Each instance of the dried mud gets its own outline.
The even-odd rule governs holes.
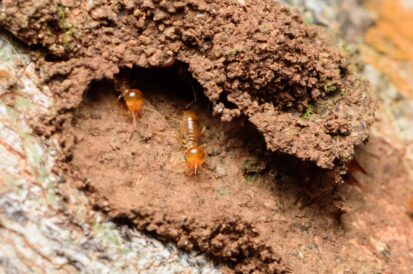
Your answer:
[[[270,1],[256,1],[252,3],[241,1],[96,1],[77,4],[73,1],[36,1],[36,5],[29,1],[3,1],[2,11],[0,19],[1,25],[28,44],[44,46],[50,57],[38,62],[46,81],[61,99],[60,112],[77,107],[81,100],[81,96],[92,81],[105,78],[112,79],[121,67],[155,67],[167,64],[172,58],[187,64],[192,75],[198,80],[207,96],[214,105],[214,113],[221,115],[223,120],[230,120],[241,115],[247,117],[264,136],[269,150],[290,154],[304,160],[313,161],[322,168],[332,168],[335,163],[350,161],[354,153],[354,147],[367,138],[367,129],[373,120],[373,106],[366,84],[361,82],[348,68],[347,59],[339,50],[329,47],[315,30],[305,25],[297,13]]]
[[[365,248],[374,250],[364,239],[365,235],[356,228],[349,228],[350,235],[338,224],[346,209],[333,183],[341,167],[354,157],[354,148],[366,139],[373,117],[374,106],[366,84],[350,70],[346,58],[338,49],[334,49],[313,29],[305,25],[296,13],[270,1],[255,1],[249,4],[242,1],[85,1],[81,3],[66,1],[3,1],[0,16],[0,24],[21,40],[39,50],[37,65],[40,73],[55,95],[56,103],[55,113],[40,118],[36,127],[38,133],[47,136],[58,135],[62,151],[59,160],[60,172],[65,172],[69,180],[89,193],[93,203],[113,218],[131,220],[139,229],[177,243],[180,248],[201,250],[225,262],[235,272],[283,273],[290,269],[297,273],[318,272],[321,258],[327,271],[344,270],[347,262],[352,261],[351,269],[384,270],[387,266],[378,253],[364,251],[354,252],[355,243],[361,242]],[[191,86],[180,81],[185,65],[196,80],[195,88],[205,94],[193,107],[207,126],[202,142],[206,144],[209,156],[206,166],[199,177],[186,177],[176,131],[177,122],[185,106],[191,99]],[[147,100],[136,130],[121,103],[117,102],[111,81],[121,69],[128,70]],[[172,60],[177,60],[173,67],[160,69]],[[212,112],[220,116],[221,120],[210,117]]]
[[[326,182],[330,173],[313,172],[316,167],[285,155],[264,152],[265,142],[253,125],[248,122],[234,121],[222,124],[208,114],[209,101],[198,93],[198,103],[191,108],[197,112],[206,128],[202,141],[209,153],[208,161],[198,177],[187,176],[177,131],[182,111],[192,99],[191,87],[181,83],[174,68],[166,70],[138,70],[133,72],[132,79],[141,76],[146,80],[135,86],[149,92],[142,117],[138,121],[138,127],[134,130],[132,120],[122,102],[117,102],[117,95],[111,82],[101,82],[92,86],[83,102],[74,115],[71,132],[76,140],[68,171],[79,187],[87,190],[94,204],[116,220],[128,220],[140,229],[168,241],[176,242],[182,250],[200,250],[225,263],[230,271],[241,273],[280,273],[290,271],[294,273],[337,273],[344,271],[355,273],[360,270],[370,273],[382,273],[390,270],[409,273],[412,247],[410,225],[411,221],[403,206],[412,190],[406,183],[406,170],[400,159],[400,153],[380,139],[374,138],[358,152],[357,158],[367,174],[353,172],[354,178],[336,189]],[[387,161],[380,161],[383,156]]]

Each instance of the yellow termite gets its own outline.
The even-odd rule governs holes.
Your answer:
[[[142,92],[138,89],[134,89],[129,87],[128,81],[124,79],[119,80],[115,79],[115,85],[116,89],[122,94],[120,96],[124,99],[127,107],[132,116],[133,120],[133,124],[135,128],[136,126],[136,116],[140,114],[142,110],[142,108],[144,101],[144,97]]]
[[[197,175],[197,173],[202,164],[206,161],[207,155],[204,148],[199,145],[199,140],[201,135],[201,131],[200,122],[195,112],[191,111],[184,111],[180,126],[180,136],[182,145],[186,148],[185,155],[185,159],[188,169],[191,174]]]

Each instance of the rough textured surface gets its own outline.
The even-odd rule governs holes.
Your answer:
[[[73,129],[80,136],[74,150],[84,148],[81,153],[72,153],[72,139],[62,139],[61,160],[71,160],[82,168],[88,164],[97,171],[89,176],[82,172],[77,174],[77,182],[99,206],[119,223],[133,226],[130,220],[144,231],[179,242],[176,232],[184,239],[178,243],[181,248],[197,248],[198,244],[207,252],[225,257],[228,261],[235,259],[233,267],[244,270],[260,263],[263,254],[253,254],[251,263],[235,254],[251,247],[255,250],[264,250],[263,241],[282,257],[282,265],[274,264],[279,272],[286,263],[296,273],[385,273],[390,272],[411,273],[413,250],[411,223],[413,219],[406,214],[407,201],[413,193],[412,176],[412,145],[396,138],[397,131],[388,115],[389,108],[379,110],[380,122],[373,128],[371,142],[359,150],[357,157],[368,174],[356,173],[352,175],[358,181],[350,180],[332,193],[320,190],[312,165],[284,159],[270,163],[277,158],[267,157],[261,148],[250,151],[242,150],[240,128],[241,122],[235,121],[236,126],[217,130],[218,122],[205,114],[206,106],[201,107],[202,119],[208,126],[204,141],[211,153],[206,169],[198,180],[188,180],[177,167],[167,161],[169,151],[178,151],[171,129],[175,127],[174,121],[167,119],[177,117],[186,103],[166,97],[165,90],[148,99],[147,107],[132,140],[128,143],[132,131],[130,118],[122,115],[122,107],[118,105],[110,83],[104,81],[90,90],[84,103],[76,112]],[[3,202],[2,209],[9,214],[7,221],[0,219],[9,228],[22,220],[21,215],[11,209],[22,201],[33,220],[42,216],[42,224],[49,219],[43,216],[49,212],[54,215],[54,211],[44,210],[38,215],[33,215],[31,197],[40,202],[53,196],[54,186],[41,186],[48,195],[43,199],[36,195],[25,195],[29,182],[19,180],[18,197],[11,191],[13,204]],[[130,258],[119,245],[135,245],[128,232],[121,240],[113,227],[106,227],[97,234],[108,240],[111,255],[121,253],[113,258],[116,263],[128,262]],[[76,221],[86,227],[89,220],[82,218],[82,211],[78,212],[80,194],[68,183],[59,182],[63,200],[70,196],[68,216],[77,216]],[[376,85],[376,92],[390,101],[399,101],[381,75],[370,70],[369,75]],[[20,238],[2,226],[0,233],[8,243],[7,248],[21,248]],[[41,254],[32,257],[47,267],[51,266],[49,258],[57,258],[48,248],[41,248]],[[8,271],[16,271],[17,260],[2,256],[0,265]],[[76,96],[67,96],[68,101],[60,101],[56,108],[61,110],[60,114],[66,113],[62,106],[70,107],[80,99]],[[319,5],[330,10],[332,1],[305,0],[314,10]],[[344,14],[338,9],[331,14],[318,8],[314,14],[332,16],[325,26],[337,21],[333,14]],[[107,255],[95,257],[101,250],[92,249],[93,264],[83,261],[85,265],[96,266],[97,259],[106,262]],[[296,174],[304,173],[295,180],[285,172],[280,172],[276,169],[286,165]],[[331,202],[338,203],[342,211],[340,217],[329,212]],[[158,175],[161,180],[156,182],[140,177],[145,173]],[[148,151],[152,153],[144,162],[133,161]],[[21,97],[12,92],[4,97],[8,102]],[[77,266],[78,258],[66,253],[57,259],[68,257]],[[59,116],[53,121],[58,129],[65,117]],[[147,147],[167,139],[165,146]],[[280,259],[268,248],[270,254],[264,258]],[[362,8],[357,5],[350,9],[353,15]],[[206,237],[211,232],[216,232],[220,237]],[[64,171],[72,173],[80,170],[72,168]],[[354,32],[348,24],[344,24],[349,32]],[[67,129],[62,137],[71,137]],[[52,126],[51,131],[42,133],[50,134],[57,129]],[[9,185],[15,185],[16,179],[12,178]],[[57,98],[62,98],[61,94],[55,89]],[[64,81],[65,75],[54,80]],[[168,178],[180,180],[169,183]],[[25,177],[28,172],[22,168],[22,173]],[[216,180],[221,175],[226,181]],[[64,5],[70,5],[71,1],[64,1]],[[13,166],[1,165],[9,170]],[[224,222],[232,226],[225,229]],[[28,101],[17,99],[20,104]],[[0,184],[1,190],[9,189]],[[233,218],[237,213],[242,219]],[[41,155],[33,159],[45,159]],[[61,235],[50,233],[60,239]],[[173,212],[180,205],[180,211]],[[48,61],[55,60],[49,55]],[[90,251],[82,246],[82,251]],[[71,32],[65,38],[67,42]],[[115,180],[109,181],[115,175]]]
[[[192,107],[198,114],[206,130],[201,141],[209,153],[205,168],[196,179],[186,176],[179,141],[176,137],[180,117],[185,106],[191,99],[191,87],[180,84],[173,68],[167,70],[134,70],[131,79],[146,79],[135,85],[147,94],[144,108],[135,130],[122,102],[116,103],[117,94],[109,82],[101,82],[92,86],[80,107],[75,112],[71,130],[63,135],[69,141],[73,134],[77,141],[70,153],[70,163],[61,163],[80,188],[87,189],[92,201],[111,216],[130,220],[142,230],[177,243],[180,248],[201,250],[225,261],[235,270],[255,269],[269,271],[262,256],[263,249],[277,272],[290,269],[295,273],[317,273],[322,268],[326,273],[364,269],[367,273],[384,271],[388,269],[408,269],[410,243],[404,242],[410,234],[408,227],[410,220],[404,211],[403,204],[411,187],[406,184],[407,170],[397,156],[399,152],[378,138],[372,139],[370,144],[362,148],[357,157],[367,171],[367,175],[354,171],[353,178],[338,189],[331,188],[328,172],[322,173],[313,165],[282,155],[273,155],[265,152],[265,143],[253,126],[248,124],[242,125],[235,121],[221,125],[207,113],[208,100],[198,95],[198,103]],[[380,250],[385,244],[392,248],[391,261],[382,255]],[[396,239],[387,238],[390,230],[401,236]],[[396,224],[387,228],[389,213]],[[392,265],[401,258],[400,268]],[[392,192],[383,198],[384,191]],[[387,162],[378,161],[383,156]],[[387,209],[388,204],[394,204],[391,209]]]
[[[141,70],[134,72],[144,80],[137,86],[147,94],[144,108],[136,129],[132,125],[130,117],[120,102],[116,103],[116,93],[106,81],[92,86],[81,105],[75,112],[71,130],[62,134],[65,140],[77,140],[70,153],[65,155],[71,158],[70,163],[62,162],[58,164],[80,188],[87,189],[95,204],[115,218],[125,218],[133,221],[139,229],[149,232],[176,243],[181,248],[187,250],[201,250],[229,264],[237,271],[242,273],[247,269],[255,269],[266,272],[282,272],[286,270],[285,264],[281,263],[281,256],[274,251],[272,247],[264,242],[253,220],[258,208],[252,204],[262,203],[261,199],[271,200],[271,184],[263,182],[274,180],[269,174],[273,168],[269,166],[270,159],[265,158],[262,152],[266,148],[263,141],[251,125],[242,126],[234,122],[224,125],[206,113],[208,100],[198,94],[198,105],[192,107],[198,114],[206,129],[201,141],[209,152],[208,162],[197,178],[187,177],[177,134],[177,130],[182,112],[190,97],[190,87],[179,84],[173,70]],[[250,132],[250,138],[246,139],[239,138],[240,134]],[[268,209],[261,213],[267,216],[272,210]],[[174,90],[181,90],[181,97],[175,94]],[[249,177],[243,172],[247,170],[251,173]],[[254,168],[254,163],[258,163],[258,168]]]
[[[345,56],[327,46],[314,30],[304,25],[298,15],[274,3],[259,0],[253,4],[233,1],[218,2],[186,1],[137,1],[89,2],[78,5],[71,1],[3,2],[0,23],[25,43],[43,46],[49,55],[38,60],[37,64],[44,79],[54,92],[56,101],[55,112],[44,118],[37,132],[49,137],[61,128],[71,116],[70,110],[78,106],[91,82],[105,78],[112,79],[121,67],[159,67],[172,58],[189,65],[189,69],[213,104],[214,112],[222,115],[222,119],[228,121],[241,115],[247,117],[264,136],[268,150],[282,152],[315,162],[321,167],[332,168],[335,161],[344,162],[352,158],[353,146],[367,138],[367,127],[372,121],[371,102],[363,84],[359,85],[348,70]],[[255,269],[263,271],[282,272],[286,269],[280,262],[271,245],[264,245],[263,230],[260,239],[254,240],[260,234],[251,230],[240,221],[242,228],[228,234],[219,232],[221,228],[233,224],[227,216],[212,216],[203,223],[186,229],[167,239],[177,241],[181,248],[200,249],[235,265],[235,270]],[[124,193],[104,188],[111,185],[111,181],[101,179],[81,169],[86,166],[97,171],[101,169],[113,171],[114,167],[105,165],[106,159],[99,159],[99,169],[89,165],[86,160],[98,154],[98,150],[82,149],[82,145],[91,148],[87,137],[64,133],[59,141],[63,151],[59,155],[58,161],[74,160],[72,169],[66,170],[81,187],[91,187],[100,198],[95,202],[100,205],[102,198],[109,198],[110,215],[116,216],[119,209],[113,196],[107,197],[106,190],[117,195]],[[225,196],[226,190],[222,185],[230,176],[239,183],[245,183],[243,171],[235,162],[231,175],[221,170],[221,178],[214,179],[219,196]],[[233,160],[248,151],[236,147],[241,140],[236,139],[226,148],[233,152]],[[112,159],[122,170],[130,168],[125,157],[119,161]],[[92,143],[99,144],[100,133],[92,130]],[[204,236],[191,233],[203,225],[207,228]],[[171,214],[171,227],[179,225],[174,209]],[[186,200],[181,206],[185,215],[189,216]],[[90,117],[81,112],[74,122]],[[159,212],[160,200],[155,199],[155,212]],[[141,199],[142,205],[138,212],[145,212],[145,199]],[[151,228],[158,235],[165,236],[161,229]],[[268,179],[270,168],[258,181]],[[125,209],[126,198],[121,198],[120,207]],[[152,137],[139,136],[144,143]],[[161,130],[152,125],[149,129],[155,132]],[[180,175],[168,180],[179,182]],[[225,156],[217,150],[216,159]],[[137,224],[147,230],[138,217]],[[70,150],[75,143],[80,143],[74,151]],[[92,129],[80,126],[84,133]],[[231,191],[241,187],[233,183]],[[238,200],[251,203],[249,197]],[[218,221],[221,225],[215,227],[210,225]],[[84,152],[92,152],[85,160]],[[103,113],[89,116],[94,119]],[[259,156],[252,152],[252,160]],[[211,238],[217,230],[217,239]],[[139,178],[132,175],[132,182]],[[270,185],[264,184],[264,192]],[[156,152],[157,146],[149,148]],[[234,241],[241,235],[240,242]],[[219,171],[217,163],[214,170]],[[151,212],[150,219],[156,214]]]
[[[118,273],[139,273],[143,272],[158,273],[220,273],[217,267],[200,254],[182,252],[171,244],[165,245],[158,241],[143,234],[121,222],[116,224],[108,221],[106,216],[91,209],[91,205],[83,192],[70,184],[64,184],[64,178],[51,172],[60,148],[54,141],[43,139],[33,133],[29,125],[33,117],[46,113],[54,104],[51,91],[45,86],[41,85],[33,63],[25,49],[18,45],[15,40],[1,32],[0,37],[0,213],[0,273],[108,273],[114,271]]]
[[[317,32],[304,24],[298,14],[270,1],[147,1],[95,1],[83,2],[80,6],[72,1],[36,1],[36,5],[29,1],[3,1],[0,23],[26,43],[42,45],[51,53],[50,58],[38,61],[47,82],[61,99],[60,113],[77,106],[91,81],[106,78],[112,79],[121,67],[152,67],[161,66],[171,58],[189,64],[189,70],[202,86],[207,97],[213,102],[215,113],[221,114],[224,121],[241,115],[245,116],[263,133],[269,150],[287,153],[305,160],[315,161],[322,168],[332,168],[335,162],[348,162],[352,157],[355,146],[367,138],[367,127],[372,123],[373,106],[365,84],[359,83],[355,76],[349,71],[346,58],[340,51],[329,48]]]

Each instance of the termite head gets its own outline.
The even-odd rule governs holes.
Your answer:
[[[192,174],[197,175],[197,173],[202,164],[206,161],[207,156],[205,151],[203,147],[199,146],[195,146],[187,149],[185,155],[185,159],[189,170]]]
[[[198,120],[198,117],[195,112],[190,110],[187,110],[183,112],[183,115],[184,119],[189,119],[189,118],[193,120]]]
[[[128,89],[122,94],[126,103],[127,107],[131,112],[135,113],[139,113],[141,110],[144,100],[143,93],[138,89]]]

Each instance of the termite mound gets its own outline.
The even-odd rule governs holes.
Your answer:
[[[373,122],[373,104],[366,84],[353,73],[344,54],[330,46],[315,29],[305,25],[297,13],[269,0],[245,1],[150,1],[35,1],[3,1],[0,13],[0,25],[26,44],[39,46],[43,54],[37,55],[37,67],[44,81],[55,94],[55,111],[47,117],[41,117],[36,132],[48,137],[57,134],[62,148],[58,161],[62,169],[80,187],[91,190],[92,201],[112,217],[125,217],[133,221],[138,228],[175,242],[183,249],[200,249],[228,262],[238,271],[284,272],[286,268],[277,253],[294,250],[300,245],[298,239],[279,246],[280,241],[290,236],[290,225],[307,230],[311,225],[318,228],[300,241],[322,235],[319,231],[334,232],[337,220],[313,208],[302,208],[304,202],[297,198],[298,188],[284,180],[279,186],[276,172],[270,172],[254,151],[268,151],[296,157],[301,162],[327,169],[342,165],[353,157],[355,147],[367,138],[368,126]],[[162,114],[167,108],[167,104],[157,110],[163,99],[150,98],[154,93],[145,93],[144,86],[140,87],[153,109],[143,109],[142,119],[137,120],[136,131],[130,140],[133,128],[128,115],[122,116],[118,110],[115,93],[105,92],[121,68],[152,68],[169,67],[174,61],[186,64],[192,77],[197,80],[210,105],[203,108],[227,121],[233,121],[230,133],[249,136],[239,122],[246,118],[261,138],[254,138],[247,142],[253,153],[245,149],[245,138],[215,138],[215,158],[211,156],[205,164],[211,171],[191,182],[175,167],[171,155],[180,148],[173,139],[174,130]],[[306,227],[299,226],[295,216],[303,215],[310,216]],[[92,82],[107,79],[103,88],[94,88],[85,95]],[[222,134],[218,120],[213,120],[214,134]],[[290,264],[298,269],[303,265],[290,255]],[[315,186],[316,176],[307,176],[307,185]],[[93,106],[81,102],[92,96]],[[173,113],[181,114],[175,105]],[[68,162],[75,168],[68,168]]]
[[[337,228],[338,200],[334,198],[329,172],[323,172],[313,163],[299,161],[290,155],[267,152],[265,141],[254,125],[244,117],[235,118],[230,122],[220,123],[218,118],[211,115],[212,104],[203,93],[200,85],[192,79],[182,79],[179,72],[179,65],[167,68],[121,70],[121,74],[128,70],[129,82],[137,82],[131,87],[141,90],[145,97],[145,103],[135,128],[124,102],[117,100],[118,94],[111,80],[95,81],[87,92],[80,106],[74,111],[70,129],[61,134],[63,140],[76,140],[71,147],[70,159],[58,162],[60,169],[65,170],[68,181],[87,191],[93,205],[106,213],[110,218],[128,220],[141,230],[176,244],[183,250],[200,250],[239,273],[244,273],[254,269],[266,273],[284,273],[294,261],[285,262],[280,255],[285,247],[277,246],[280,237],[289,231],[289,226],[277,220],[287,215],[294,223],[296,214],[307,214],[318,217],[308,220],[315,226],[321,226],[323,231],[333,231]],[[209,157],[197,176],[188,176],[179,137],[182,114],[187,108],[196,112],[204,129],[200,142],[204,145]],[[292,250],[297,247],[295,242],[287,247]],[[189,106],[194,98],[194,89],[197,102]]]
[[[182,250],[199,250],[208,254],[218,261],[241,273],[254,269],[270,273],[284,273],[287,268],[276,251],[261,240],[259,231],[253,222],[256,207],[245,204],[260,204],[263,197],[270,200],[275,198],[281,190],[277,185],[275,175],[279,173],[271,163],[272,159],[265,154],[265,140],[248,121],[242,118],[222,124],[210,114],[211,104],[195,81],[182,81],[180,74],[173,67],[168,69],[134,69],[127,72],[130,82],[137,82],[131,87],[140,89],[145,97],[142,114],[136,121],[135,127],[124,103],[117,100],[118,94],[111,80],[96,81],[86,93],[83,101],[73,114],[71,129],[64,132],[63,139],[75,140],[71,150],[71,158],[59,163],[59,167],[65,170],[69,181],[86,190],[94,206],[105,212],[113,219],[128,219],[139,229],[168,241],[175,242]],[[196,177],[188,174],[179,137],[180,124],[183,112],[188,109],[196,112],[205,130],[200,139],[209,157]],[[254,200],[249,196],[252,192],[261,192]],[[290,191],[291,199],[297,195],[294,191]],[[197,101],[191,104],[194,98],[195,92]],[[260,211],[270,213],[269,208]],[[230,206],[229,201],[238,201]],[[239,214],[243,209],[247,209],[244,214]]]
[[[199,82],[213,106],[213,111],[227,121],[244,114],[264,136],[268,150],[290,154],[302,160],[315,162],[319,167],[330,169],[352,159],[355,146],[367,139],[369,126],[373,121],[373,104],[366,84],[353,73],[344,54],[330,46],[315,29],[305,25],[298,14],[272,1],[204,1],[198,0],[176,1],[98,1],[75,3],[69,1],[62,4],[58,1],[33,3],[29,1],[4,1],[0,17],[0,24],[26,43],[43,46],[53,58],[39,59],[38,64],[46,81],[55,93],[60,102],[56,113],[65,113],[79,105],[83,93],[92,81],[105,78],[112,79],[121,67],[158,67],[167,65],[174,59],[188,64],[191,73]],[[54,115],[48,119],[52,127],[61,126]]]

